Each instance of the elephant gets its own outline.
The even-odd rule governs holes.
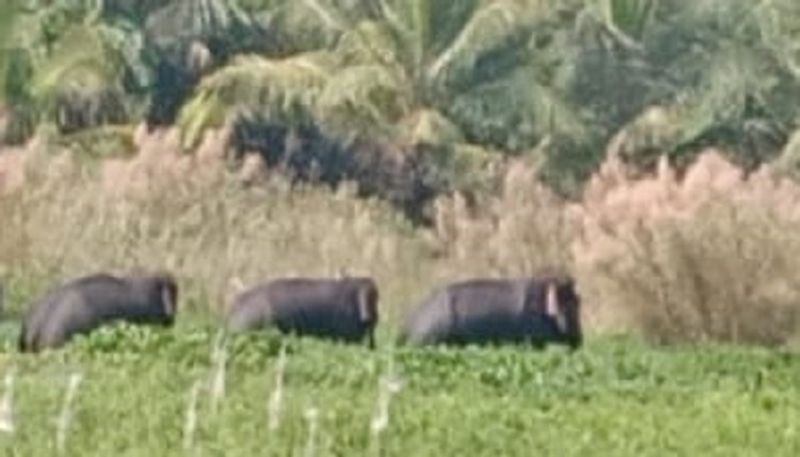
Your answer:
[[[410,313],[399,334],[398,344],[425,345],[441,344],[456,345],[498,343],[520,343],[527,342],[540,349],[548,343],[558,343],[566,345],[574,350],[582,345],[582,336],[580,317],[580,298],[575,289],[574,281],[570,276],[553,276],[506,279],[474,279],[451,283],[435,291],[414,310]]]
[[[77,334],[87,334],[104,325],[119,321],[123,321],[135,324],[159,325],[169,327],[174,324],[177,309],[178,287],[174,278],[169,272],[156,272],[123,276],[101,273],[80,277],[50,290],[30,305],[23,319],[18,344],[20,352],[38,352],[47,348],[53,349],[61,347]]]
[[[379,318],[378,311],[379,294],[375,281],[368,277],[333,278],[282,278],[263,283],[241,293],[235,298],[226,315],[226,327],[229,332],[236,333],[270,327],[277,328],[280,332],[322,337],[349,342],[359,342],[367,338],[369,348],[375,349],[374,331]]]

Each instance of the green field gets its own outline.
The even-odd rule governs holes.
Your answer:
[[[97,456],[493,456],[800,456],[800,0],[549,0],[0,0],[0,282],[6,292],[0,312],[0,457]],[[411,308],[444,283],[473,278],[523,277],[558,271],[575,277],[586,344],[574,353],[556,346],[540,352],[527,347],[394,349],[391,335]],[[241,289],[280,277],[331,277],[372,276],[380,288],[378,350],[266,333],[229,339],[224,366],[212,358],[221,317]],[[179,282],[178,325],[173,329],[108,327],[61,350],[35,356],[16,353],[20,313],[49,288],[92,272],[170,271]],[[65,402],[72,379],[80,379],[73,402]],[[215,395],[212,380],[225,379],[224,394]],[[398,391],[387,401],[387,378]]]
[[[199,394],[193,451],[184,450],[184,432],[191,390],[196,381],[213,378],[210,359],[215,333],[212,327],[183,324],[173,331],[124,328],[108,329],[77,341],[66,350],[37,357],[16,355],[13,349],[14,323],[6,322],[3,373],[16,370],[13,402],[16,433],[0,435],[3,455],[34,456],[56,454],[56,428],[70,374],[83,373],[66,439],[66,454],[83,456],[254,455],[530,456],[605,455],[739,455],[800,456],[800,358],[787,352],[725,347],[654,348],[630,339],[590,339],[585,348],[573,354],[556,347],[540,352],[520,348],[396,349],[393,356],[384,335],[380,351],[304,339],[289,339],[279,429],[268,429],[268,405],[275,386],[280,339],[268,333],[229,340],[225,394],[214,414],[207,389]],[[379,381],[392,360],[402,386],[389,403],[389,425],[376,441],[370,431],[379,396]],[[310,444],[308,409],[317,408],[316,431]]]

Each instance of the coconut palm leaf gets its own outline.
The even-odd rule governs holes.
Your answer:
[[[426,75],[433,84],[457,84],[459,79],[470,78],[470,73],[476,70],[486,55],[495,54],[510,45],[516,47],[528,40],[514,40],[529,32],[532,23],[526,20],[530,17],[530,12],[523,8],[519,2],[498,0],[478,7],[447,47],[443,48],[429,64]]]
[[[759,34],[764,44],[775,56],[783,67],[796,78],[800,78],[800,3],[790,0],[761,1],[754,10],[755,19],[758,25]]]
[[[353,28],[342,34],[335,49],[336,54],[341,60],[341,65],[364,65],[375,64],[395,67],[397,71],[408,72],[407,68],[402,61],[402,42],[398,41],[392,30],[385,22],[374,20],[365,20],[356,24]]]
[[[14,111],[26,119],[26,125],[38,118],[55,122],[62,130],[87,127],[106,122],[116,122],[128,119],[134,110],[142,104],[145,89],[149,82],[149,71],[142,58],[144,45],[141,33],[135,26],[120,19],[110,23],[103,15],[104,3],[94,0],[77,0],[42,4],[31,2],[19,8],[14,19],[15,31],[3,82],[4,96],[11,101]]]
[[[469,0],[454,2],[423,0],[399,1],[379,0],[382,21],[392,29],[398,41],[404,43],[403,54],[398,56],[405,66],[416,71],[412,73],[416,79],[420,79],[422,69],[428,64],[431,58],[443,50],[456,36],[473,15],[479,5],[479,0]]]
[[[165,5],[166,0],[103,0],[102,5],[102,9],[103,17],[111,21],[123,20],[134,24],[139,28],[143,28],[149,16]]]
[[[18,14],[19,6],[16,1],[7,0],[0,5],[0,43],[2,43],[2,49],[7,49],[9,40],[12,35],[12,29],[14,25],[14,21]]]
[[[245,10],[241,8],[235,0],[179,0],[170,2],[165,6],[148,17],[147,22],[147,32],[156,45],[163,49],[181,45],[195,41],[206,43],[214,39],[229,40],[234,39],[238,32],[249,29],[252,25],[251,19]]]
[[[31,68],[27,53],[20,49],[16,37],[19,32],[20,18],[22,14],[19,1],[9,0],[0,4],[0,142],[19,142],[29,135],[36,121],[35,110],[30,108],[30,98],[26,89],[26,84],[30,77]]]
[[[462,125],[470,141],[480,144],[490,144],[514,150],[530,147],[544,137],[568,137],[579,143],[586,143],[589,139],[589,129],[575,108],[555,89],[537,82],[531,68],[521,68],[509,78],[478,85],[470,90],[456,96],[446,111],[451,119]]]
[[[322,123],[341,136],[385,136],[394,131],[395,124],[408,113],[412,106],[414,96],[408,91],[408,87],[402,80],[402,76],[395,72],[391,68],[380,65],[348,66],[337,72],[336,76],[330,79],[323,90],[317,103],[317,112]]]
[[[463,121],[468,123],[459,127],[466,135],[481,138],[502,136],[468,131],[481,125],[498,124],[497,130],[508,131],[526,123],[522,121],[500,127],[501,122],[497,116],[502,111],[510,111],[508,118],[527,119],[535,116],[514,111],[520,109],[531,110],[517,102],[518,85],[509,81],[516,79],[526,88],[535,87],[536,72],[531,65],[534,60],[528,45],[535,24],[546,15],[539,2],[514,0],[446,2],[437,0],[419,0],[407,1],[379,0],[379,18],[360,23],[350,31],[343,34],[335,51],[346,65],[383,65],[410,94],[410,112],[418,110],[433,110],[459,123]],[[487,108],[496,100],[513,101],[502,108]],[[523,137],[530,142],[534,134],[528,132],[518,136],[517,144]],[[490,111],[496,117],[492,120],[478,120]],[[547,129],[537,127],[529,130],[542,131]],[[561,102],[559,106],[566,108],[566,102]],[[505,144],[514,143],[497,140]]]
[[[445,146],[458,143],[464,143],[465,139],[463,134],[458,126],[440,112],[428,109],[420,109],[409,114],[399,122],[401,137],[405,138],[410,145],[415,146],[422,145]]]
[[[143,43],[141,36],[136,29],[124,29],[88,19],[83,23],[79,23],[66,29],[54,43],[51,50],[34,62],[34,76],[30,82],[30,93],[47,117],[54,121],[65,110],[83,110],[79,105],[86,105],[87,109],[94,109],[96,113],[84,113],[82,124],[94,125],[104,122],[118,122],[128,118],[136,103],[135,97],[127,98],[128,89],[139,89],[141,103],[142,92],[148,81],[148,70],[142,61]]]
[[[15,14],[11,4],[0,5],[0,43],[2,43],[0,50],[0,88],[5,88],[6,84],[8,69],[10,58],[10,50],[8,47],[9,38],[12,33],[11,29],[13,25],[13,20],[12,18]],[[0,104],[4,104],[7,95],[5,89],[0,92]]]
[[[636,46],[636,42],[641,42],[650,22],[654,19],[656,10],[658,6],[658,0],[601,0],[600,5],[604,22],[607,28],[616,38],[630,46]]]
[[[752,167],[777,152],[780,143],[788,137],[796,118],[797,111],[786,99],[789,94],[800,94],[800,84],[778,65],[777,61],[760,47],[734,40],[727,40],[712,48],[695,51],[700,54],[683,59],[672,74],[676,81],[684,82],[662,109],[646,111],[624,127],[615,142],[615,149],[625,151],[624,155],[634,163],[647,166],[654,164],[658,154],[668,153],[686,162],[695,151],[697,145],[712,144],[724,146],[739,164]]]
[[[50,97],[64,87],[84,88],[89,91],[113,84],[121,74],[122,70],[116,61],[109,58],[99,27],[85,26],[76,26],[66,32],[58,42],[50,58],[39,67],[33,85],[33,91],[37,98],[43,98]]]
[[[270,59],[254,55],[237,57],[234,61],[203,80],[192,98],[181,111],[178,122],[183,132],[186,145],[193,145],[198,140],[203,129],[223,122],[227,116],[251,114],[273,122],[282,122],[288,125],[301,125],[311,119],[316,101],[335,67],[332,56],[325,52],[303,54],[284,59]]]
[[[287,1],[264,1],[259,8],[252,4],[253,15],[263,28],[270,30],[273,40],[277,42],[277,50],[282,54],[302,52],[316,49],[329,48],[335,45],[341,35],[349,31],[359,22],[373,17],[370,1],[326,0],[305,0]]]

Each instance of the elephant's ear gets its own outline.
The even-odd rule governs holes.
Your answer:
[[[545,306],[545,313],[549,316],[555,317],[559,316],[559,312],[557,292],[557,285],[552,282],[548,282],[546,287]]]
[[[162,302],[164,309],[165,314],[169,316],[174,316],[176,312],[177,288],[174,283],[166,282],[161,285],[161,296]]]

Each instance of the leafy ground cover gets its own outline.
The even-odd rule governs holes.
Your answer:
[[[538,352],[519,347],[420,350],[390,347],[390,335],[383,335],[379,351],[305,339],[288,339],[281,389],[276,386],[282,339],[270,333],[232,338],[226,346],[225,392],[214,409],[210,385],[217,374],[212,356],[216,333],[212,326],[188,322],[171,331],[117,327],[78,340],[66,350],[37,357],[16,355],[13,350],[15,327],[11,321],[3,326],[2,373],[15,372],[13,407],[15,434],[0,434],[0,447],[5,455],[52,455],[56,449],[58,423],[70,375],[82,374],[66,431],[65,449],[68,454],[85,456],[254,455],[408,455],[420,456],[483,455],[798,455],[800,444],[798,433],[800,361],[792,352],[722,346],[657,348],[628,338],[591,338],[585,348],[572,354],[557,347]],[[373,433],[387,391],[382,383],[390,373],[394,390],[388,405],[388,421],[380,434]],[[194,432],[187,429],[192,387],[199,381]],[[278,428],[269,429],[270,415],[278,411]],[[191,448],[187,448],[187,432],[192,434]],[[281,397],[280,408],[275,408],[275,395]]]

